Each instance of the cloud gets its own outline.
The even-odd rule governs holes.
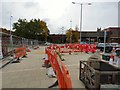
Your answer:
[[[120,28],[120,2],[119,0],[118,7],[118,25]]]
[[[2,26],[2,4],[0,0],[0,26]]]
[[[33,8],[37,6],[39,4],[36,2],[27,2],[23,5],[27,8]]]
[[[2,2],[2,11],[0,11],[2,14],[2,25],[0,22],[0,26],[4,27],[8,29],[9,29],[10,25],[10,15],[12,15],[13,16],[12,21],[12,23],[16,22],[19,18],[25,18],[28,20],[35,18],[39,18],[46,21],[51,33],[61,33],[61,29],[60,29],[63,25],[65,28],[64,33],[69,27],[70,29],[70,20],[72,20],[72,26],[74,29],[77,24],[79,27],[80,19],[80,5],[75,5],[71,3],[72,1],[79,2],[81,2],[78,0],[33,0],[22,0],[18,1],[14,0],[5,0],[3,1]],[[83,19],[82,30],[96,30],[97,27],[105,28],[111,26],[117,26],[118,24],[118,4],[118,0],[104,0],[106,1],[100,0],[95,0],[93,3],[93,0],[81,0],[82,3],[83,2],[92,2],[92,5],[90,6],[84,5],[83,8]]]

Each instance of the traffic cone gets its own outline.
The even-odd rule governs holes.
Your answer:
[[[109,64],[113,65],[113,61],[114,55],[112,53],[110,56]]]

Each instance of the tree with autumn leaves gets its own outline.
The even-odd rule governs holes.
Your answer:
[[[43,21],[39,19],[33,19],[29,21],[28,21],[25,19],[19,19],[17,22],[13,23],[13,29],[15,30],[14,35],[22,37],[29,39],[34,39],[44,41],[46,41],[50,33],[45,21]],[[77,28],[74,29],[76,30],[74,30],[70,28],[71,29],[67,30],[66,35],[67,39],[66,37],[66,42],[69,43],[77,43],[79,39],[79,33]]]
[[[46,24],[46,22],[39,19],[33,19],[29,21],[28,21],[25,19],[19,19],[17,22],[13,23],[13,29],[15,30],[14,35],[26,38],[31,39],[42,40],[46,40],[49,34],[49,30]]]
[[[66,37],[66,42],[69,43],[78,43],[79,37],[79,32],[77,28],[74,30],[71,28],[67,30],[66,35],[67,39]]]

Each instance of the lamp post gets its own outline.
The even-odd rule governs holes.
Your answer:
[[[64,27],[61,27],[62,31],[62,35],[61,39],[62,37],[62,42],[60,43],[64,43],[63,40],[63,35]]]
[[[107,34],[105,29],[104,34],[104,48],[103,53],[105,53],[106,41],[106,34]]]
[[[91,3],[82,3],[72,2],[72,4],[79,4],[80,6],[80,43],[81,41],[81,37],[82,25],[82,9],[83,5],[91,5]]]
[[[13,41],[12,36],[12,32],[11,29],[12,31],[11,26],[11,21],[13,16],[10,16],[10,42],[12,54],[14,53],[13,50]]]
[[[11,21],[13,16],[10,16],[10,37],[11,35]]]
[[[72,20],[70,20],[70,24],[71,30],[70,42],[71,44],[72,42]]]

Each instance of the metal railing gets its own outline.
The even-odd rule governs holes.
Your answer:
[[[1,46],[0,50],[1,48],[0,52],[2,52],[2,57],[5,58],[3,57],[7,57],[11,55],[12,55],[12,51],[16,48],[23,46],[32,46],[33,47],[39,44],[39,41],[38,40],[30,39],[25,38],[16,36],[15,35],[11,35],[6,33],[0,32],[0,48]]]

